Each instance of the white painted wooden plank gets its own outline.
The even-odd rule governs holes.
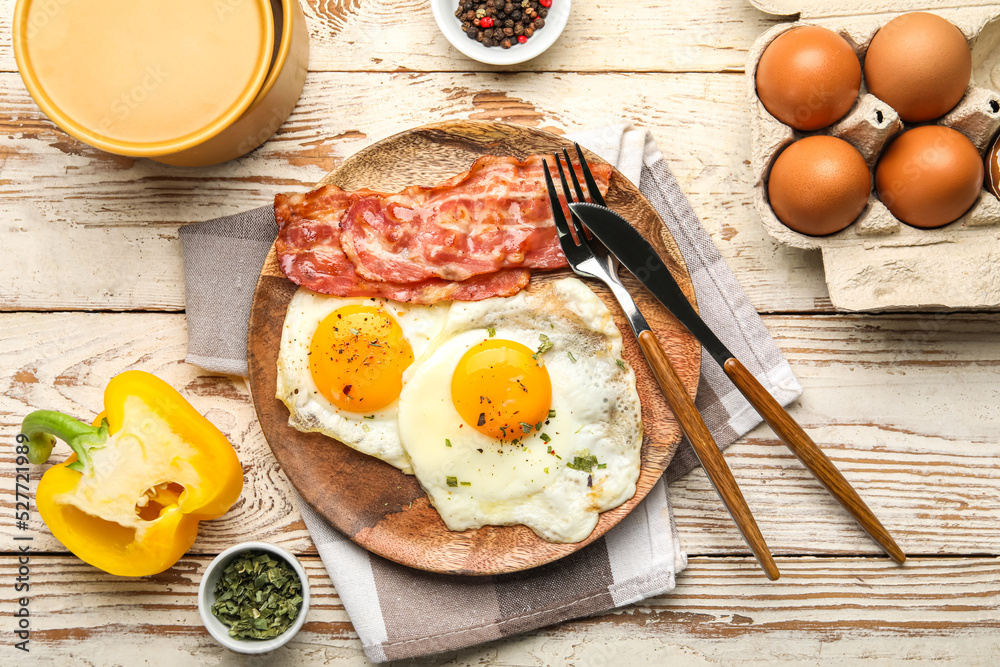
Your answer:
[[[769,316],[764,318],[807,390],[792,412],[841,468],[909,554],[1000,554],[1000,483],[997,405],[1000,401],[997,367],[1000,363],[1000,315],[860,316]],[[0,315],[4,344],[0,359],[0,440],[12,443],[22,417],[33,409],[55,409],[89,419],[101,409],[103,387],[112,375],[132,367],[154,372],[172,384],[229,436],[246,467],[244,497],[225,518],[204,524],[194,552],[212,554],[241,539],[268,539],[300,551],[311,549],[286,481],[261,435],[243,379],[214,376],[181,362],[185,351],[185,329],[182,315],[148,314],[21,313]],[[766,428],[759,428],[727,451],[727,457],[769,544],[776,554],[878,554],[877,548]],[[746,548],[701,471],[673,484],[672,497],[684,548],[691,554],[743,554]],[[12,448],[1,448],[0,457],[0,521],[0,550],[9,550],[14,543]],[[61,550],[35,516],[34,529],[39,550]]]
[[[677,0],[631,0],[625,9],[619,2],[589,2],[585,0],[574,3],[569,21],[560,39],[543,56],[507,69],[541,71],[741,71],[749,48],[755,38],[776,22],[744,0],[703,0],[696,3]],[[302,0],[310,33],[310,69],[314,71],[485,71],[503,69],[484,65],[464,56],[447,42],[435,23],[428,0]],[[17,71],[9,37],[0,43],[0,71]],[[0,33],[9,36],[15,0],[0,1]],[[47,4],[58,9],[59,2],[54,0]]]
[[[405,664],[469,666],[486,664],[501,666],[709,665],[730,664],[768,665],[779,660],[792,664],[851,665],[864,658],[878,664],[948,662],[972,667],[992,665],[1000,648],[1000,562],[997,558],[916,559],[899,568],[882,558],[778,558],[782,579],[769,583],[751,560],[693,558],[672,593],[596,617],[564,623],[484,645],[412,661]],[[161,575],[138,579],[114,578],[68,557],[35,555],[31,560],[31,665],[61,665],[85,659],[91,665],[143,664],[157,666],[236,664],[237,658],[213,642],[202,626],[196,607],[197,586],[209,559],[188,557]],[[302,558],[312,586],[312,604],[302,631],[286,647],[267,655],[266,665],[367,665],[358,638],[319,560],[315,556]],[[8,559],[0,563],[0,577],[12,582],[18,565]],[[11,619],[15,603],[8,595],[0,601],[0,615]],[[433,613],[433,609],[419,608],[414,613]]]
[[[0,88],[12,91],[0,105],[9,118],[0,139],[0,214],[4,219],[5,262],[0,265],[0,310],[107,309],[179,310],[183,308],[183,278],[177,226],[267,204],[278,191],[304,191],[345,158],[374,141],[427,122],[451,119],[479,118],[517,122],[561,133],[599,125],[618,117],[650,128],[683,189],[758,309],[767,311],[830,310],[819,254],[776,245],[764,231],[751,204],[748,131],[742,76],[730,74],[642,75],[610,74],[600,76],[540,74],[508,75],[323,73],[310,75],[304,95],[291,119],[269,143],[245,158],[213,168],[187,169],[108,155],[68,138],[42,117],[13,74],[0,74]],[[420,104],[388,105],[380,111],[371,107],[373,89],[385,100],[414,99]]]

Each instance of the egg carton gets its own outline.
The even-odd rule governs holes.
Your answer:
[[[864,81],[857,101],[847,115],[829,128],[804,134],[771,117],[757,96],[754,74],[763,51],[779,35],[801,25],[821,26],[839,33],[853,47],[863,65],[868,44],[880,27],[896,16],[911,11],[930,11],[956,24],[970,43],[973,64],[972,83],[958,105],[935,123],[953,128],[968,136],[983,156],[1000,127],[1000,7],[996,2],[954,7],[900,0],[842,2],[819,0],[803,10],[796,0],[750,0],[759,9],[779,16],[797,15],[798,21],[775,25],[754,42],[746,66],[752,137],[751,144],[755,207],[766,230],[776,241],[798,248],[822,250],[826,281],[833,306],[844,311],[872,311],[918,309],[1000,309],[1000,200],[984,189],[969,211],[953,223],[934,229],[919,229],[897,220],[873,193],[859,217],[844,230],[824,238],[805,235],[786,227],[776,216],[767,198],[767,179],[772,164],[782,149],[801,137],[813,134],[828,134],[846,140],[861,152],[872,171],[883,149],[905,127],[892,107],[866,91]]]

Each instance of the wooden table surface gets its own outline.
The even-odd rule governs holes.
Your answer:
[[[507,70],[482,66],[459,55],[438,33],[426,0],[309,0],[306,12],[311,34],[311,70],[297,109],[273,139],[245,158],[212,168],[186,169],[102,153],[65,135],[41,114],[21,84],[8,39],[0,40],[0,241],[0,552],[0,662],[6,665],[367,664],[359,641],[306,532],[287,483],[260,433],[245,381],[187,366],[180,226],[269,203],[278,191],[303,191],[353,152],[396,131],[443,119],[500,119],[564,133],[620,118],[650,128],[689,199],[798,375],[806,391],[791,409],[894,534],[910,558],[902,568],[891,563],[764,426],[756,428],[725,454],[783,571],[780,582],[768,582],[757,566],[700,470],[671,486],[678,527],[691,562],[672,593],[621,610],[454,653],[423,659],[418,664],[478,665],[851,664],[858,660],[997,664],[1000,636],[1000,314],[979,313],[858,315],[833,312],[825,290],[820,254],[778,246],[767,237],[752,207],[744,62],[753,39],[777,21],[740,0],[577,1],[560,42],[536,60]],[[34,509],[27,531],[16,527],[13,445],[21,418],[34,409],[55,409],[88,418],[102,408],[102,389],[112,375],[132,367],[151,371],[170,382],[229,436],[245,466],[244,496],[225,518],[203,524],[193,550],[165,574],[141,579],[116,579],[80,562],[48,533]],[[301,555],[315,594],[304,629],[288,646],[262,659],[244,659],[217,646],[202,627],[194,599],[200,575],[215,553],[249,538],[275,542]],[[25,535],[30,539],[30,654],[15,650],[17,555]],[[9,36],[14,0],[1,0],[0,33]],[[41,468],[30,474],[33,494]]]

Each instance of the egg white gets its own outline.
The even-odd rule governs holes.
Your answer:
[[[640,407],[633,371],[622,360],[622,338],[605,304],[577,279],[563,279],[533,294],[452,304],[444,329],[424,356],[405,371],[397,418],[400,436],[416,476],[449,529],[459,531],[489,525],[525,524],[548,542],[576,542],[585,539],[597,524],[599,513],[618,506],[633,496],[639,473],[642,432]],[[470,347],[490,338],[513,340],[533,350],[538,348],[544,334],[553,346],[541,355],[552,384],[551,416],[539,431],[532,430],[515,445],[490,438],[463,421],[451,399],[452,376],[461,357]],[[576,457],[590,454],[605,466],[588,472],[567,467]]]
[[[343,307],[352,305],[380,307],[390,314],[399,324],[416,360],[424,353],[443,328],[449,304],[429,306],[407,304],[375,298],[339,298],[315,293],[299,287],[288,305],[279,348],[276,396],[289,410],[289,425],[302,432],[320,432],[364,453],[383,460],[408,474],[412,474],[409,458],[401,445],[397,427],[397,401],[377,411],[362,414],[343,411],[321,394],[314,381],[309,366],[309,349],[313,334],[321,321],[329,314]]]

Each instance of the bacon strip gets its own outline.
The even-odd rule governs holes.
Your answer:
[[[370,280],[405,282],[417,282],[432,278],[460,280],[513,267],[547,269],[566,267],[566,260],[560,249],[544,181],[542,157],[535,155],[521,162],[514,158],[489,156],[478,159],[469,171],[434,187],[411,186],[394,195],[358,197],[341,220],[341,246],[360,275]],[[611,169],[610,165],[598,164],[592,170],[602,194],[607,192]],[[578,172],[579,181],[583,182],[582,172]]]
[[[470,301],[515,294],[528,284],[530,274],[528,270],[506,270],[460,282],[432,279],[407,284],[366,280],[358,274],[340,246],[340,219],[354,201],[369,196],[382,194],[367,190],[347,192],[336,186],[329,185],[305,194],[277,195],[275,199],[275,216],[279,226],[279,233],[275,244],[280,268],[290,280],[316,292],[345,297],[382,297],[398,301],[425,304],[451,300]]]
[[[366,189],[348,192],[330,184],[305,194],[276,195],[275,217],[279,227],[276,249],[280,268],[290,280],[317,292],[340,296],[383,297],[399,301],[427,304],[445,300],[474,300],[515,294],[527,285],[531,268],[549,269],[566,266],[549,209],[540,156],[531,156],[522,163],[513,158],[486,156],[476,161],[470,170],[433,187],[412,186],[394,195]],[[594,164],[592,171],[602,193],[606,193],[612,167]]]

